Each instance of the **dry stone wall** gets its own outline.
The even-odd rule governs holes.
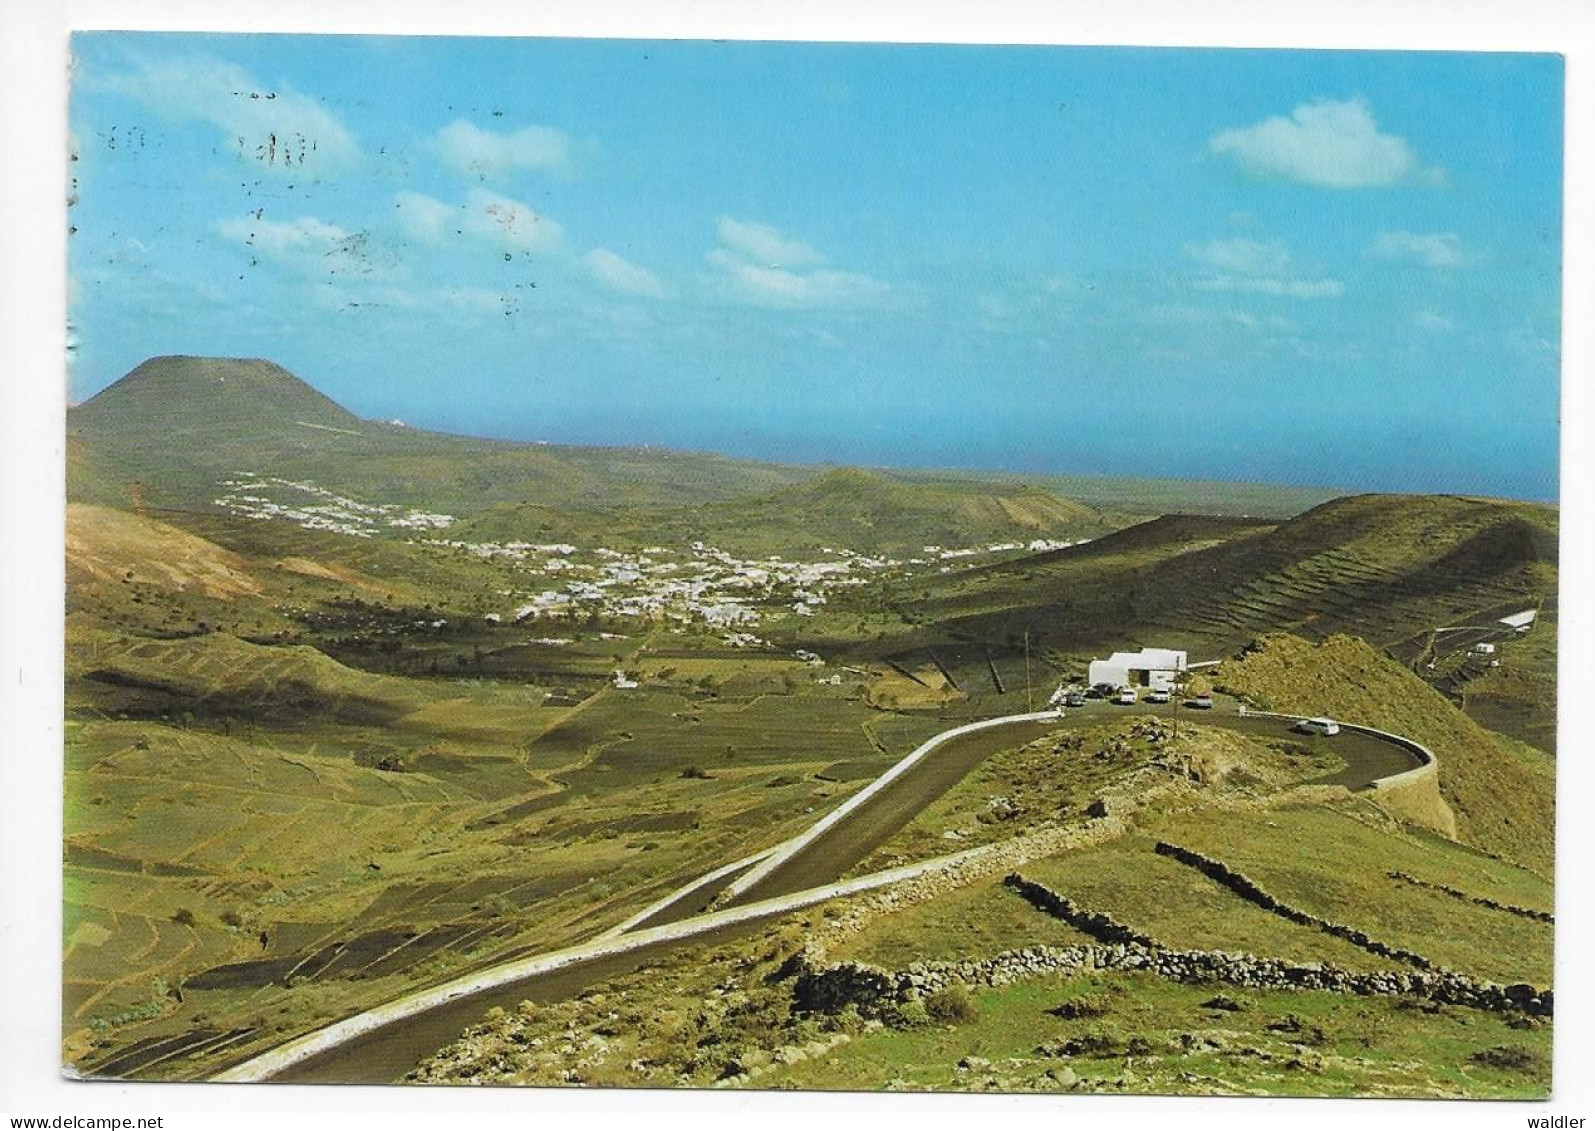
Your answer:
[[[1327,920],[1292,906],[1276,898],[1247,876],[1230,868],[1222,862],[1191,849],[1160,841],[1155,846],[1155,851],[1194,868],[1246,900],[1287,920],[1301,925],[1312,926],[1326,933],[1343,939],[1371,953],[1405,962],[1421,970],[1433,969],[1435,964],[1420,954],[1375,939],[1356,927]]]
[[[1131,943],[1151,949],[1167,949],[1158,940],[1119,922],[1103,912],[1092,911],[1078,906],[1066,897],[1017,873],[1013,873],[1004,878],[1004,884],[1018,893],[1035,907],[1063,921],[1099,942],[1112,945]]]
[[[1551,1017],[1554,993],[1527,983],[1502,985],[1444,969],[1354,972],[1326,963],[1297,963],[1252,954],[1204,950],[1178,950],[1134,941],[1023,948],[984,959],[916,963],[898,972],[852,961],[823,966],[808,950],[797,956],[788,973],[795,973],[794,1000],[799,1012],[835,1014],[851,1006],[864,1018],[889,1019],[906,1003],[924,998],[956,982],[969,986],[1000,986],[1040,976],[1071,975],[1101,971],[1140,971],[1186,984],[1220,983],[1257,990],[1313,990],[1361,996],[1407,996],[1492,1012]],[[1075,926],[1112,935],[1126,929],[1109,917],[1085,911],[1051,890],[1020,876],[1010,885],[1032,900],[1067,909]]]
[[[1555,920],[1551,913],[1499,902],[1489,897],[1475,896],[1445,884],[1425,880],[1399,870],[1394,870],[1386,873],[1389,878],[1428,890],[1437,891],[1458,899],[1491,909],[1500,911],[1547,924],[1554,924]]]

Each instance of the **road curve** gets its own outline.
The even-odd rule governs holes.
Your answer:
[[[1171,717],[1177,708],[1143,703],[1124,707],[1095,702],[1064,716],[1027,714],[1000,718],[938,734],[795,840],[709,873],[589,943],[479,971],[358,1014],[262,1053],[211,1078],[217,1081],[385,1083],[396,1080],[427,1055],[451,1041],[492,1006],[563,999],[593,983],[638,968],[681,946],[716,943],[747,933],[761,921],[847,892],[895,882],[926,867],[925,863],[840,883],[839,879],[988,756],[1053,731],[1097,723],[1117,715]],[[1359,790],[1425,763],[1416,744],[1396,736],[1348,728],[1330,741],[1347,766],[1320,781]],[[1288,735],[1295,716],[1242,715],[1227,706],[1210,711],[1178,710],[1182,720],[1274,739]],[[719,911],[703,911],[726,884],[732,884]]]

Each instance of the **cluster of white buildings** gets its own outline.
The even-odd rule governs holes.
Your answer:
[[[289,521],[308,529],[323,530],[356,537],[370,538],[386,529],[432,530],[445,529],[456,521],[452,515],[419,511],[394,505],[370,504],[339,495],[310,482],[258,476],[245,472],[234,472],[235,478],[222,481],[225,493],[213,502],[231,513],[258,519],[275,519]],[[285,500],[271,495],[288,496]]]
[[[498,622],[594,615],[709,627],[741,635],[773,615],[813,616],[837,589],[868,584],[887,572],[997,553],[1057,549],[1078,543],[1040,539],[970,548],[924,546],[922,555],[899,559],[822,546],[820,560],[805,562],[776,557],[744,558],[698,541],[683,549],[654,545],[633,553],[600,546],[584,549],[572,544],[519,541],[472,541],[435,535],[455,524],[455,516],[347,498],[311,482],[235,472],[215,504],[236,515],[293,522],[303,527],[368,539],[384,533],[407,532],[406,544],[508,563],[529,582],[506,593],[520,602],[488,619]]]
[[[544,588],[522,590],[522,601],[498,619],[517,623],[536,618],[566,618],[594,613],[606,617],[695,624],[734,632],[752,627],[773,614],[813,615],[836,588],[866,584],[874,571],[897,563],[839,550],[833,560],[801,562],[778,558],[744,559],[698,541],[680,552],[656,545],[631,553],[604,547],[582,550],[573,545],[520,542],[477,543],[445,538],[410,538],[406,544],[513,562],[518,573],[543,581]]]

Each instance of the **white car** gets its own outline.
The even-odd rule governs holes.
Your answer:
[[[1120,690],[1114,697],[1114,702],[1118,704],[1135,704],[1138,700],[1136,689],[1127,687]]]
[[[1303,718],[1292,728],[1300,733],[1332,736],[1340,733],[1340,725],[1332,719],[1323,717]]]
[[[1146,696],[1146,701],[1150,703],[1167,703],[1171,701],[1171,692],[1165,689],[1151,689]]]

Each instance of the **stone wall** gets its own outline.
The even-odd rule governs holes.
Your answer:
[[[1064,921],[1076,929],[1101,943],[1112,945],[1132,943],[1151,949],[1166,949],[1161,942],[1152,937],[1120,923],[1105,913],[1093,911],[1080,907],[1064,896],[1017,873],[1011,873],[1002,882],[1040,910]]]
[[[1445,884],[1421,879],[1399,870],[1386,872],[1389,878],[1429,890],[1437,891],[1474,904],[1547,924],[1555,924],[1554,915],[1548,912],[1502,903],[1491,898],[1476,896]]]
[[[1298,963],[1244,953],[1173,949],[1136,942],[1096,943],[1061,947],[1041,946],[1009,951],[986,959],[914,964],[897,972],[852,961],[823,966],[811,952],[804,952],[793,965],[795,1006],[799,1012],[834,1014],[850,1006],[867,1018],[890,1018],[901,1006],[958,982],[968,986],[1002,986],[1042,975],[1072,975],[1097,971],[1142,971],[1184,984],[1220,983],[1257,990],[1313,990],[1361,996],[1406,996],[1492,1012],[1551,1017],[1553,1010],[1553,991],[1524,983],[1502,985],[1444,969],[1354,972],[1325,963]],[[1070,907],[1083,916],[1092,916],[1043,886],[1017,876],[1016,889]],[[1113,924],[1103,915],[1081,921]]]
[[[1351,943],[1371,953],[1405,962],[1422,970],[1434,969],[1434,963],[1420,954],[1374,939],[1365,932],[1352,926],[1327,920],[1287,904],[1270,894],[1248,877],[1230,868],[1222,862],[1193,850],[1160,841],[1155,846],[1155,851],[1194,868],[1246,900],[1291,922],[1313,927]]]
[[[1110,841],[1126,834],[1132,826],[1123,817],[1111,816],[1050,828],[958,853],[917,876],[902,881],[876,893],[849,902],[835,917],[813,924],[810,945],[811,954],[819,955],[875,921],[882,915],[900,911],[993,876],[1021,867],[1031,861]]]

